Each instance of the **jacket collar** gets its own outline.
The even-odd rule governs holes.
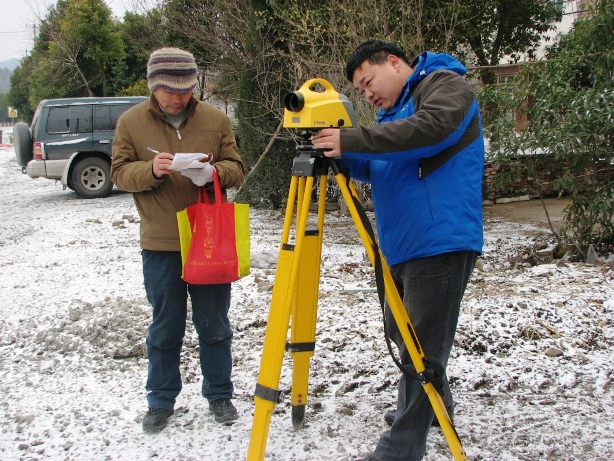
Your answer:
[[[381,120],[384,116],[394,114],[404,107],[411,94],[414,87],[429,74],[438,70],[448,70],[464,76],[467,71],[463,64],[455,58],[449,55],[442,53],[424,52],[415,59],[410,66],[415,70],[407,79],[395,104],[390,110],[380,110],[377,115],[377,121]]]
[[[157,117],[165,121],[167,121],[161,109],[157,100],[153,94],[151,94],[148,106],[148,111]],[[189,118],[192,114],[199,103],[192,95],[188,103],[185,119]]]

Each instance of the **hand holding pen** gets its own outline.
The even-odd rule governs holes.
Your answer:
[[[173,159],[173,155],[169,153],[160,152],[147,145],[147,150],[148,150],[156,154],[153,160],[152,170],[155,177],[158,178],[162,177],[164,175],[170,174],[174,171],[170,170]]]

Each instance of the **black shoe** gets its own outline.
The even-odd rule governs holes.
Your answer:
[[[392,426],[393,423],[396,416],[396,410],[390,410],[385,413],[384,418],[385,422],[389,425],[387,426]]]
[[[209,405],[209,410],[213,412],[215,416],[215,420],[227,424],[231,424],[234,420],[238,419],[238,414],[236,409],[230,400],[231,399],[221,399],[213,401]]]
[[[385,422],[391,427],[393,423],[396,416],[396,410],[390,410],[385,413],[384,418]],[[435,416],[431,424],[432,427],[440,427],[439,421],[438,420],[436,416]]]
[[[169,417],[174,413],[174,409],[154,408],[149,408],[149,409],[142,422],[142,425],[144,432],[159,432],[166,426],[168,417]]]

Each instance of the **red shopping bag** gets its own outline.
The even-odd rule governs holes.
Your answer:
[[[200,188],[198,202],[178,213],[178,222],[181,241],[183,265],[183,279],[190,284],[217,284],[234,282],[249,273],[250,258],[249,209],[247,204],[241,204],[224,202],[217,172],[214,172],[213,180],[215,197],[215,202],[210,204],[207,192],[204,187]]]

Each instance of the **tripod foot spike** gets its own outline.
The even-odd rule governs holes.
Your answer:
[[[292,423],[295,430],[299,430],[299,429],[303,428],[304,424],[305,414],[305,406],[303,405],[292,406]]]

